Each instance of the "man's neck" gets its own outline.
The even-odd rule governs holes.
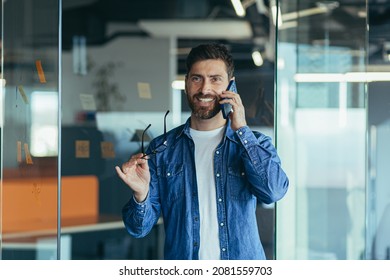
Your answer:
[[[226,125],[226,121],[223,117],[221,113],[219,113],[214,117],[210,119],[201,119],[197,118],[193,115],[191,115],[191,128],[196,130],[203,131],[208,131],[216,129]]]

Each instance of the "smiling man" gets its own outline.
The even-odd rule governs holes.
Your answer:
[[[204,44],[193,48],[186,59],[187,73],[185,81],[185,89],[191,115],[186,123],[154,139],[150,144],[147,152],[134,155],[120,167],[116,167],[117,175],[133,190],[133,195],[123,209],[123,220],[127,230],[133,237],[143,237],[147,235],[162,214],[165,231],[165,240],[164,255],[165,259],[210,259],[214,260],[241,259],[266,259],[258,231],[256,217],[256,205],[261,202],[268,204],[278,201],[285,195],[289,184],[288,179],[281,166],[280,160],[270,138],[259,132],[253,131],[247,126],[244,107],[239,94],[226,90],[230,80],[234,79],[234,64],[232,56],[223,44]],[[229,104],[233,107],[228,119],[224,118],[220,109],[222,104]],[[163,142],[165,149],[154,149],[162,146]]]

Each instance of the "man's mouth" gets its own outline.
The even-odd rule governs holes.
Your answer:
[[[201,94],[197,94],[196,96],[195,94],[195,100],[197,100],[199,104],[208,105],[211,103],[214,103],[217,97],[218,96],[208,94],[208,95]]]
[[[197,99],[202,103],[207,103],[215,101],[214,100],[214,98],[202,98],[198,97]]]
[[[215,116],[220,110],[220,106],[218,106],[219,97],[218,95],[198,93],[193,96],[192,99],[188,99],[189,106],[190,106],[195,116],[201,119],[209,119]]]

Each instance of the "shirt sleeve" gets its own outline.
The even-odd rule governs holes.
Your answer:
[[[149,192],[145,200],[140,203],[132,196],[129,200],[124,206],[122,210],[122,218],[126,228],[130,235],[136,238],[141,238],[146,236],[151,230],[156,223],[157,223],[161,213],[161,207],[159,202],[159,198],[157,185],[157,181],[153,161],[150,161],[149,165],[149,169],[151,173],[151,180],[149,188]]]
[[[253,131],[246,125],[235,132],[245,152],[242,155],[247,177],[251,187],[251,192],[262,202],[266,204],[274,203],[282,198],[287,191],[289,184],[288,177],[282,168],[280,159],[274,146],[271,141],[271,138],[259,132]]]

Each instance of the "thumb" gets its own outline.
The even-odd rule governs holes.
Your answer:
[[[124,181],[125,181],[126,177],[125,172],[124,174],[119,166],[115,166],[116,171],[119,177]]]

